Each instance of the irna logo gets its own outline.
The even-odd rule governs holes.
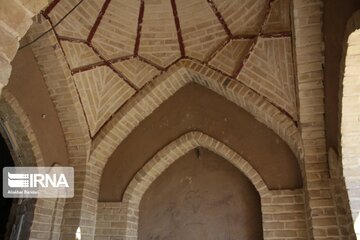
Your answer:
[[[5,167],[3,170],[3,196],[6,198],[69,198],[74,196],[74,169],[71,167]]]
[[[57,187],[55,188],[64,187],[70,188],[67,180],[65,176],[65,174],[16,174],[18,173],[13,174],[9,172],[8,175],[8,186],[14,188],[36,188],[41,186],[42,187]]]

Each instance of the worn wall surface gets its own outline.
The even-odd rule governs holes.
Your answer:
[[[253,185],[241,172],[224,159],[202,147],[191,151],[181,158],[167,169],[150,187],[144,195],[140,205],[139,226],[139,240],[160,239],[186,239],[190,240],[201,239],[215,240],[220,239],[262,240],[262,221],[260,197]]]
[[[7,89],[15,98],[29,119],[32,128],[38,141],[45,164],[51,166],[54,162],[65,166],[68,162],[68,159],[63,130],[60,124],[57,113],[54,107],[54,103],[51,101],[50,96],[42,75],[36,62],[33,54],[31,48],[26,48],[19,51],[18,52],[12,64],[13,65],[13,69]]]

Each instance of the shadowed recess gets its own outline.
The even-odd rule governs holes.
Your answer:
[[[166,101],[148,117],[136,127],[133,131],[116,149],[105,166],[101,180],[99,201],[121,201],[123,193],[133,177],[143,166],[149,160],[160,150],[169,143],[185,133],[191,131],[201,131],[224,143],[245,158],[261,176],[269,189],[294,189],[303,187],[299,166],[296,158],[286,143],[270,129],[258,121],[246,111],[219,95],[204,87],[191,83],[181,89]]]
[[[260,197],[252,183],[236,168],[226,160],[212,152],[202,148],[198,148],[189,152],[180,158],[160,175],[151,185],[144,195],[140,204],[139,219],[139,240],[158,239],[185,239],[189,240],[202,239],[212,240],[225,239],[262,240],[262,219]]]

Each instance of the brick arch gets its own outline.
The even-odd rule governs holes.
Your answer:
[[[68,66],[60,44],[57,40],[56,32],[52,31],[33,44],[32,45],[32,50],[37,61],[40,70],[43,74],[44,80],[50,94],[50,98],[54,104],[64,134],[69,163],[74,167],[74,174],[79,177],[76,178],[74,184],[75,189],[80,189],[75,193],[76,197],[66,199],[66,204],[63,211],[64,220],[60,224],[62,229],[53,234],[60,234],[62,239],[74,239],[75,233],[78,227],[81,227],[82,237],[93,236],[92,231],[91,222],[85,212],[81,210],[85,204],[93,205],[93,200],[85,196],[85,190],[90,173],[87,164],[89,156],[91,139],[85,116],[72,74]],[[37,24],[33,24],[28,35],[32,40],[53,26],[47,20]],[[75,218],[71,215],[75,211],[80,213]],[[79,209],[74,209],[73,205],[77,206]]]
[[[19,167],[26,166],[45,166],[44,160],[41,151],[40,147],[35,134],[33,130],[28,117],[14,96],[5,88],[1,92],[0,109],[0,116],[3,125],[0,129],[1,133],[8,145],[14,160],[15,166]],[[32,223],[30,233],[30,239],[42,239],[37,236],[43,236],[48,239],[52,236],[56,236],[56,233],[51,233],[49,228],[48,232],[41,230],[41,226],[49,225],[48,219],[51,219],[52,229],[59,230],[62,217],[61,213],[65,199],[37,199],[30,205],[34,204]]]
[[[47,69],[52,69],[48,72],[56,73],[56,77],[51,74],[44,74],[45,82],[50,92],[51,101],[56,102],[55,107],[59,115],[59,119],[63,128],[70,160],[75,161],[80,158],[88,158],[91,141],[84,115],[81,109],[81,105],[72,76],[66,62],[65,57],[57,40],[54,32],[50,31],[49,33],[36,40],[31,46],[33,52],[37,59],[40,70],[44,73]],[[12,70],[11,63],[17,52],[19,47],[19,41],[28,33],[28,39],[33,40],[52,28],[52,25],[46,21],[33,24],[33,17],[46,7],[52,8],[60,1],[44,0],[17,0],[15,1],[7,1],[6,4],[2,4],[0,10],[0,50],[0,93],[7,84]],[[62,90],[60,92],[58,83],[61,81]],[[66,114],[71,111],[73,114]],[[57,44],[55,48],[53,44]]]
[[[125,229],[124,233],[125,239],[137,239],[138,217],[139,208],[142,197],[151,184],[172,164],[188,152],[198,147],[203,147],[217,154],[227,160],[245,175],[249,179],[260,195],[261,200],[271,195],[269,190],[261,177],[253,167],[237,153],[223,143],[201,132],[190,132],[181,136],[163,148],[150,160],[143,167],[134,177],[128,186],[125,192],[122,203],[124,208],[125,220]]]
[[[224,75],[197,62],[190,60],[182,60],[173,66],[165,73],[155,79],[143,88],[140,92],[127,102],[127,104],[117,112],[95,137],[92,146],[90,161],[104,167],[108,159],[116,148],[139,123],[148,116],[163,102],[170,97],[180,89],[190,83],[196,83],[206,87],[238,105],[243,108],[251,114],[259,121],[267,126],[280,136],[289,146],[297,157],[301,160],[302,152],[301,139],[299,131],[295,124],[290,117],[266,100],[265,98],[243,84]],[[299,164],[301,168],[303,164]]]
[[[0,131],[5,138],[12,152],[14,162],[16,166],[44,166],[44,160],[41,152],[40,147],[30,123],[30,121],[26,114],[16,99],[7,89],[3,89],[1,94],[2,99],[0,102],[0,115],[3,127],[0,130]]]
[[[341,138],[340,141],[340,151],[342,159],[343,173],[349,198],[351,212],[354,223],[357,221],[360,222],[360,147],[360,73],[358,69],[359,67],[358,50],[360,47],[360,10],[352,15],[348,22],[345,35],[341,74],[342,84],[340,84],[340,129]],[[360,239],[360,230],[358,229],[356,233],[358,239]]]
[[[6,1],[1,3],[0,14],[0,31],[1,35],[0,40],[0,93],[2,93],[3,102],[1,104],[1,110],[4,115],[1,117],[9,118],[10,124],[20,132],[16,132],[21,136],[17,139],[21,140],[22,149],[14,149],[12,154],[15,155],[14,159],[16,166],[27,166],[31,165],[36,166],[43,166],[44,164],[43,158],[41,154],[39,145],[31,128],[29,120],[25,113],[13,95],[3,89],[8,83],[12,69],[11,62],[14,58],[19,47],[19,41],[26,33],[32,24],[33,22],[32,17],[35,15],[49,3],[49,0],[20,0],[18,1]],[[6,136],[5,129],[2,129],[2,134]],[[21,151],[26,152],[23,157]],[[20,160],[24,157],[24,161]]]

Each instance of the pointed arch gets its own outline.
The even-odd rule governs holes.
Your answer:
[[[40,147],[33,130],[28,117],[14,96],[13,96],[6,88],[2,90],[2,100],[0,103],[0,110],[1,126],[0,131],[5,138],[7,138],[6,140],[10,146],[16,166],[44,166],[44,160],[41,152]]]
[[[124,107],[120,109],[100,131],[96,136],[93,142],[92,147],[90,161],[102,167],[104,167],[108,159],[115,149],[138,124],[155,110],[163,102],[174,94],[180,89],[190,83],[195,83],[204,86],[213,91],[219,94],[243,108],[255,117],[259,121],[267,126],[280,136],[289,146],[297,157],[301,159],[302,152],[300,132],[290,117],[273,105],[263,97],[243,84],[201,64],[190,60],[182,60],[169,69],[167,72],[161,75],[147,85],[127,103]]]
[[[201,132],[190,132],[183,135],[166,146],[162,149],[150,160],[144,166],[134,177],[128,186],[123,197],[122,205],[124,209],[125,225],[124,236],[128,239],[137,239],[138,216],[137,215],[142,197],[150,186],[168,167],[190,151],[198,147],[202,147],[207,149],[227,160],[245,175],[250,181],[258,192],[261,199],[268,197],[271,195],[269,190],[261,177],[255,169],[244,159],[237,153],[223,143]]]
[[[38,140],[35,134],[29,119],[26,113],[17,100],[7,88],[3,88],[1,93],[0,110],[1,125],[0,132],[5,138],[13,157],[14,162],[16,167],[30,167],[43,166],[47,165],[43,157]],[[51,221],[52,229],[59,231],[62,218],[62,212],[65,199],[34,199],[20,203],[30,208],[27,217],[31,216],[32,221],[29,235],[31,239],[35,237],[39,234],[54,235],[50,230],[46,232],[39,230],[41,225],[42,226],[49,224],[49,218]],[[44,214],[44,209],[47,210]]]

